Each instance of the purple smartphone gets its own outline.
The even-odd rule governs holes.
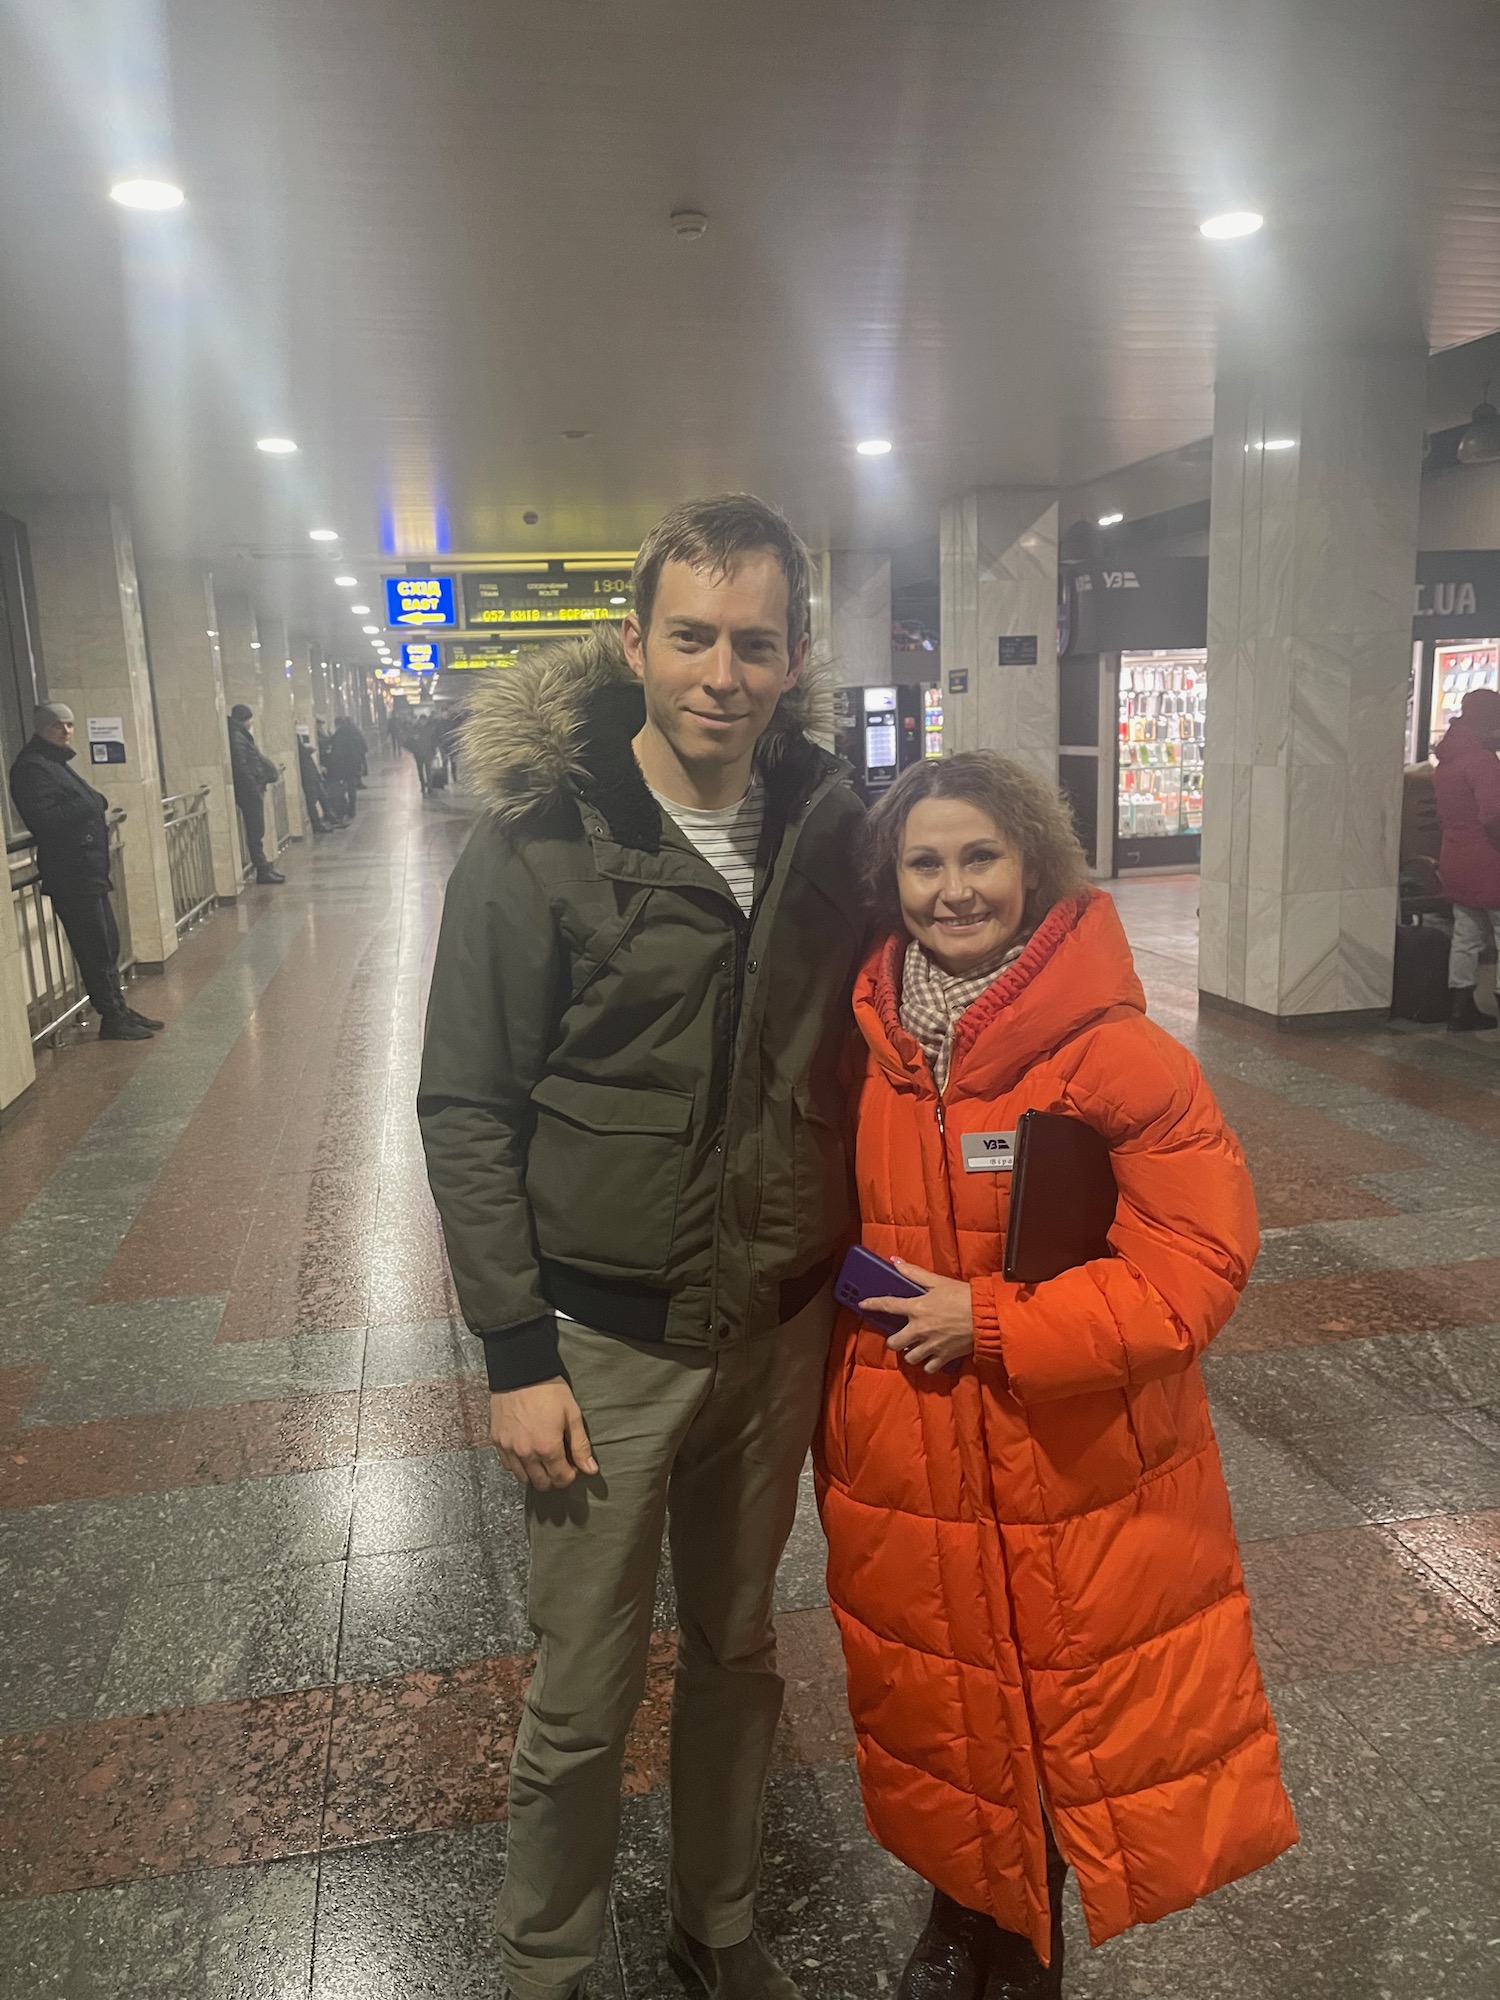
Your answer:
[[[839,1303],[861,1311],[861,1301],[868,1297],[919,1297],[923,1295],[923,1286],[904,1276],[893,1264],[858,1244],[848,1251],[834,1285],[834,1295]],[[882,1312],[861,1312],[867,1323],[888,1334],[898,1332],[905,1324],[904,1319]]]

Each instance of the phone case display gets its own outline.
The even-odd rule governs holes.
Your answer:
[[[923,687],[923,758],[941,758],[943,754],[943,728],[942,695],[940,687],[934,685]]]
[[[1439,644],[1435,650],[1430,742],[1435,745],[1460,710],[1464,696],[1471,688],[1486,687],[1494,689],[1500,681],[1500,638]]]
[[[1117,808],[1118,837],[1133,840],[1201,833],[1206,681],[1204,652],[1122,654],[1120,667],[1118,721],[1119,781]]]

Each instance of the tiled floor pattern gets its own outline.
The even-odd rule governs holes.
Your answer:
[[[518,1497],[484,1443],[485,1405],[473,1342],[457,1328],[411,1119],[422,991],[445,876],[466,825],[461,800],[418,800],[410,771],[380,770],[354,829],[295,855],[289,883],[206,925],[150,991],[171,1029],[144,1049],[81,1042],[46,1062],[35,1101],[0,1137],[0,1985],[5,2000],[274,2000],[497,1995],[490,1906],[504,1856],[504,1778],[529,1664]],[[1304,1839],[1281,1863],[1188,1913],[1089,1953],[1073,1910],[1068,1992],[1081,2000],[1494,1999],[1500,1975],[1500,1109],[1500,1040],[1395,1029],[1349,1039],[1286,1037],[1195,1008],[1193,882],[1183,877],[1119,891],[1156,1014],[1199,1052],[1257,1173],[1266,1241],[1253,1286],[1208,1366],[1256,1617]],[[924,1894],[864,1833],[810,1495],[778,1582],[778,1629],[790,1694],[771,1786],[763,1925],[813,2000],[856,2000],[893,1989]],[[654,2000],[676,1990],[659,1958],[673,1605],[663,1578],[649,1685],[628,1753],[623,1845],[596,1997]]]

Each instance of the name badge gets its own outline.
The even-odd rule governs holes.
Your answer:
[[[966,1173],[1013,1171],[1015,1156],[1015,1132],[975,1133],[963,1135],[961,1139],[962,1155]]]

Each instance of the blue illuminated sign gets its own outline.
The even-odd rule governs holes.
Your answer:
[[[433,626],[457,626],[455,579],[451,576],[386,577],[387,624],[392,627]]]
[[[431,673],[439,671],[441,664],[441,649],[438,641],[404,641],[401,648],[401,665],[405,671],[420,673]]]

